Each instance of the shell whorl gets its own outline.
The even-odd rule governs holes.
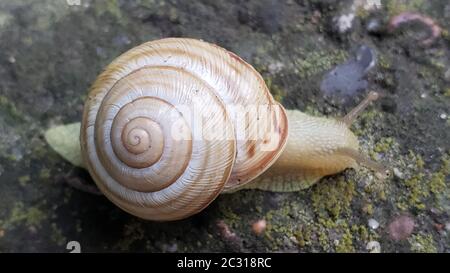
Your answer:
[[[97,185],[108,198],[124,210],[142,218],[154,220],[174,220],[187,217],[203,209],[222,191],[250,181],[268,168],[280,154],[286,142],[287,124],[285,111],[273,99],[259,74],[248,64],[234,54],[212,44],[192,39],[169,38],[145,43],[126,52],[111,63],[93,84],[86,102],[81,130],[81,142],[83,158]],[[241,115],[229,111],[229,105],[238,106],[257,105],[265,111]],[[244,121],[241,125],[235,126],[238,120]]]

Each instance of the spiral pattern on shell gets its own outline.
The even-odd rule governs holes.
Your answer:
[[[170,38],[145,43],[126,52],[113,61],[97,79],[90,90],[85,106],[81,131],[82,154],[89,171],[100,190],[113,202],[126,211],[139,217],[154,220],[173,220],[185,218],[200,211],[216,198],[222,190],[232,189],[250,181],[268,168],[280,154],[286,141],[287,121],[283,108],[273,99],[260,75],[248,64],[234,54],[218,46],[192,39]],[[257,105],[265,110],[239,116],[229,110],[229,105],[240,106]]]

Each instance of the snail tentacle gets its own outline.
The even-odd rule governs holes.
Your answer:
[[[370,159],[356,150],[348,148],[342,148],[337,151],[335,151],[339,154],[347,156],[354,159],[356,162],[372,170],[376,173],[376,176],[382,179],[388,178],[390,175],[390,171],[386,167],[381,164]]]
[[[351,126],[351,125],[356,119],[370,104],[372,102],[378,99],[379,98],[379,94],[375,91],[371,91],[366,97],[363,101],[362,101],[341,119],[341,121],[349,127]]]

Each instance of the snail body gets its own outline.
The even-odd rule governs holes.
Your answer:
[[[353,168],[357,166],[356,160],[344,152],[348,150],[358,151],[359,147],[357,139],[344,123],[338,120],[334,119],[310,116],[297,110],[287,110],[289,129],[288,141],[282,154],[272,166],[262,175],[256,178],[249,183],[242,186],[241,188],[251,188],[274,191],[287,192],[301,190],[307,188],[324,176],[338,173],[347,168]]]
[[[273,99],[262,78],[254,68],[236,55],[218,46],[194,39],[169,38],[145,43],[130,50],[113,61],[97,79],[93,85],[86,100],[80,134],[81,151],[84,163],[99,188],[107,198],[124,210],[141,218],[161,221],[182,219],[201,211],[222,192],[231,192],[241,188],[277,189],[281,191],[297,190],[313,183],[325,175],[336,173],[365,160],[358,154],[358,140],[348,128],[348,121],[311,117],[298,111],[286,110]]]

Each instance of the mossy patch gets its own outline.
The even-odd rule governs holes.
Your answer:
[[[294,235],[296,239],[299,246],[302,247],[309,246],[312,244],[312,240],[313,230],[312,226],[306,225],[301,225],[294,233]]]
[[[39,178],[43,180],[47,180],[51,177],[51,173],[50,169],[44,168],[39,172]]]
[[[34,227],[39,228],[43,222],[43,221],[47,219],[47,215],[40,208],[36,207],[27,207],[21,202],[16,202],[13,207],[9,216],[9,217],[4,220],[0,221],[0,227],[3,229],[8,229],[20,225],[24,225],[27,227]]]
[[[341,215],[349,212],[351,203],[355,194],[355,186],[354,182],[350,181],[345,181],[344,177],[340,176],[336,181],[324,181],[320,183],[317,183],[313,190],[311,197],[312,205],[316,214],[320,217],[332,217],[335,219]]]
[[[318,74],[322,73],[330,69],[334,66],[344,61],[348,56],[347,52],[340,50],[332,50],[330,51],[320,51],[304,52],[300,52],[300,57],[294,61],[296,65],[295,72],[300,78],[304,79],[312,76]]]
[[[391,137],[384,137],[380,139],[380,140],[375,146],[373,150],[378,153],[384,153],[390,150],[391,149],[394,142],[394,139]]]
[[[281,202],[280,206],[276,209],[269,210],[263,217],[267,222],[267,226],[264,235],[265,240],[269,243],[269,250],[279,250],[289,247],[295,248],[308,246],[314,243],[312,235],[314,223],[312,216],[309,212],[304,210],[301,204],[293,202]]]
[[[267,86],[269,90],[273,96],[276,101],[281,102],[282,102],[283,98],[285,97],[286,93],[281,87],[274,83],[272,78],[270,77],[266,77],[265,80]]]
[[[443,192],[446,188],[448,186],[446,183],[446,179],[447,177],[450,173],[450,160],[448,156],[444,156],[442,160],[442,164],[440,170],[435,173],[433,173],[430,179],[429,186],[430,184],[430,191],[434,194],[439,194]]]
[[[59,246],[63,246],[67,241],[67,239],[63,234],[62,230],[60,229],[56,223],[52,223],[51,226],[51,235],[50,237],[53,242],[57,245]]]
[[[392,62],[391,58],[383,54],[380,54],[378,58],[378,64],[381,69],[385,70],[389,70],[392,66]]]
[[[414,235],[409,238],[408,240],[411,245],[411,251],[413,252],[428,253],[436,253],[437,249],[432,235],[430,234],[423,235],[421,234],[417,234],[419,235]]]
[[[441,196],[449,193],[446,191],[448,187],[446,183],[446,179],[449,174],[449,163],[448,156],[444,155],[442,159],[442,164],[437,172],[427,172],[425,164],[421,156],[411,151],[405,160],[409,163],[407,169],[407,177],[401,180],[402,185],[406,187],[405,193],[397,197],[397,207],[402,210],[408,210],[409,208],[413,208],[423,210],[428,206],[430,202],[436,201],[440,197],[449,198],[449,196]]]
[[[396,15],[402,12],[409,11],[419,10],[423,7],[424,1],[425,0],[406,0],[408,1],[403,0],[399,1],[400,0],[384,0],[383,3],[389,15]]]
[[[237,227],[241,219],[241,218],[238,214],[234,213],[230,207],[224,206],[220,206],[220,211],[222,215],[222,218],[226,224],[233,228]]]
[[[336,246],[336,252],[343,253],[347,253],[354,252],[355,250],[353,244],[353,239],[352,235],[349,230],[346,230],[344,234],[342,235],[341,239],[337,241]]]
[[[18,178],[18,180],[19,184],[23,187],[26,186],[31,179],[30,175],[25,175]]]
[[[364,210],[362,211],[368,214],[368,215],[372,215],[374,211],[373,205],[369,203],[370,204],[366,204],[362,209]]]
[[[14,103],[10,101],[6,96],[0,95],[0,110],[1,112],[5,111],[5,113],[3,116],[7,117],[11,120],[6,120],[10,123],[19,122],[23,122],[25,119],[23,115],[17,108]]]
[[[315,235],[318,239],[319,246],[321,247],[322,251],[333,251],[340,252],[344,253],[355,252],[355,248],[354,243],[355,240],[359,241],[363,239],[361,239],[361,234],[358,227],[354,228],[350,226],[347,220],[343,218],[337,220],[333,220],[330,218],[319,218],[317,223],[315,225]],[[353,230],[355,229],[359,230],[356,232]],[[366,236],[365,232],[363,236]]]
[[[397,207],[401,210],[406,210],[411,207],[424,210],[425,206],[424,199],[429,196],[429,192],[426,190],[425,175],[423,171],[424,162],[421,156],[410,151],[407,161],[414,163],[408,165],[408,174],[406,178],[401,180],[401,185],[406,188],[405,194],[398,197]]]
[[[450,97],[450,87],[446,89],[445,88],[444,96],[446,97]]]
[[[105,1],[95,1],[94,4],[94,9],[97,16],[107,15],[111,16],[120,22],[123,22],[123,18],[122,13],[117,0],[109,0]]]

